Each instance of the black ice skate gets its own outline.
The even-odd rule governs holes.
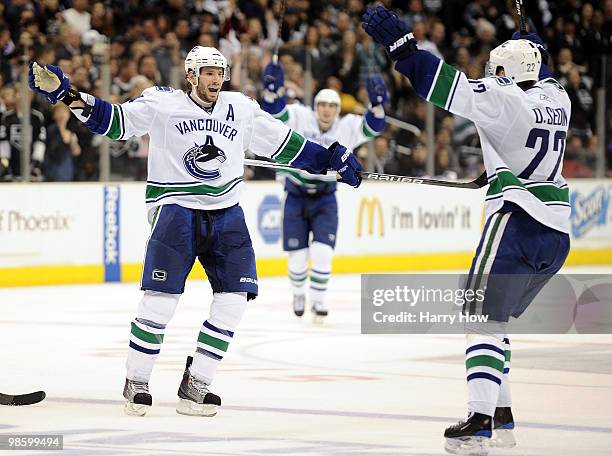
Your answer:
[[[445,449],[448,453],[468,455],[486,456],[488,453],[488,449],[492,433],[492,417],[478,413],[471,413],[465,421],[459,421],[459,423],[446,429],[443,436],[446,438]]]
[[[305,304],[306,296],[303,294],[294,294],[293,297],[293,310],[296,316],[300,317],[303,316],[305,308]]]
[[[312,310],[314,318],[314,322],[317,323],[322,323],[327,315],[328,315],[328,311],[326,306],[325,303],[321,302],[313,301],[312,306]]]
[[[221,403],[220,397],[210,392],[206,383],[197,379],[190,373],[189,368],[193,360],[192,356],[188,356],[184,373],[183,378],[178,391],[179,403],[176,409],[177,413],[186,415],[197,416],[212,416],[216,415]]]
[[[512,412],[510,407],[497,407],[493,419],[493,424],[494,434],[491,442],[491,446],[503,448],[511,448],[516,446],[516,442],[513,431],[515,426]]]
[[[134,380],[130,380],[126,378],[123,395],[127,401],[124,408],[124,412],[128,415],[137,416],[144,416],[152,404],[152,397],[149,392],[148,383]]]

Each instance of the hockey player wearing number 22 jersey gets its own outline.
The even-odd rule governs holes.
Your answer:
[[[468,80],[465,75],[428,52],[417,49],[416,41],[405,24],[393,13],[382,7],[366,11],[363,27],[376,41],[387,48],[396,64],[395,69],[409,78],[417,93],[427,101],[474,122],[480,137],[489,186],[486,198],[486,223],[468,278],[467,289],[486,290],[483,301],[468,302],[463,312],[489,316],[486,324],[466,324],[466,366],[469,395],[467,420],[445,430],[446,450],[452,453],[486,454],[489,443],[504,446],[515,446],[509,381],[510,361],[510,344],[506,329],[510,316],[519,317],[552,275],[561,268],[569,252],[569,190],[561,174],[565,142],[571,109],[569,98],[562,87],[552,78],[547,66],[547,52],[537,34],[517,34],[491,52],[486,78],[478,80]]]
[[[201,326],[194,355],[189,357],[180,387],[177,412],[189,415],[214,416],[221,403],[220,398],[208,390],[219,363],[225,354],[249,300],[257,296],[258,290],[254,253],[242,210],[238,204],[242,185],[244,151],[248,149],[254,153],[316,173],[332,168],[338,171],[344,182],[356,187],[362,182],[357,172],[361,169],[356,158],[337,143],[328,149],[308,140],[262,110],[256,102],[240,93],[221,91],[222,83],[230,79],[226,58],[217,49],[197,46],[188,53],[185,62],[185,74],[192,87],[190,93],[159,87],[146,89],[140,97],[117,106],[73,89],[59,68],[48,65],[44,68],[35,63],[30,66],[30,86],[53,103],[62,100],[91,131],[117,139],[127,139],[132,136],[150,134],[146,202],[152,229],[147,245],[141,287],[145,291],[136,318],[132,320],[124,395],[127,400],[125,410],[130,415],[144,415],[153,402],[147,387],[155,359],[160,352],[166,326],[172,317],[184,288],[186,278],[197,258],[202,263],[213,289],[213,299],[209,317]]]

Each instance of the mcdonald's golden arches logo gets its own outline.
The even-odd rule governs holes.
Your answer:
[[[362,197],[359,205],[357,225],[357,237],[361,237],[363,233],[364,215],[367,222],[367,231],[368,235],[373,235],[376,219],[378,222],[378,234],[380,237],[384,236],[384,222],[382,206],[380,200],[376,197],[369,198],[367,197]]]

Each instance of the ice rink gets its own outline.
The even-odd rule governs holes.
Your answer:
[[[44,388],[48,398],[38,405],[26,407],[0,407],[0,434],[64,434],[64,452],[35,451],[31,454],[100,455],[433,455],[444,454],[442,432],[446,426],[465,416],[466,389],[463,336],[360,335],[360,276],[333,276],[329,294],[330,315],[323,325],[314,325],[310,315],[298,320],[291,311],[289,283],[285,278],[261,279],[259,298],[251,303],[211,389],[223,398],[224,406],[215,418],[186,417],[175,413],[176,394],[187,355],[193,351],[201,323],[207,316],[211,295],[207,281],[190,282],[173,321],[169,325],[150,385],[155,405],[145,418],[124,416],[122,393],[129,327],[141,294],[136,284],[17,288],[0,289],[0,392],[23,393]],[[612,336],[571,335],[513,337],[512,376],[518,447],[489,454],[536,455],[612,455]],[[605,272],[601,269],[572,269],[573,272]]]

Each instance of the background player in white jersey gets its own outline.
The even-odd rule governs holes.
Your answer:
[[[306,297],[305,291],[308,274],[308,261],[311,260],[310,281],[310,298],[312,310],[317,317],[325,317],[328,313],[325,296],[331,272],[333,252],[336,241],[338,221],[338,209],[335,192],[336,182],[333,176],[309,174],[305,171],[283,171],[286,193],[283,208],[283,249],[288,252],[289,266],[289,276],[293,291],[293,311],[298,316],[303,316]],[[382,76],[376,75],[369,78],[367,88],[371,105],[363,116],[350,114],[340,117],[341,101],[337,92],[330,89],[321,89],[314,98],[314,109],[300,104],[288,104],[284,91],[284,73],[280,64],[269,63],[264,70],[265,91],[262,102],[263,109],[312,141],[328,146],[337,141],[351,150],[379,135],[385,129],[385,115],[383,105],[389,98]]]
[[[379,43],[388,49],[398,71],[408,77],[419,96],[438,106],[474,122],[480,137],[489,184],[486,200],[486,224],[470,270],[467,288],[486,291],[484,300],[469,302],[464,309],[466,313],[488,315],[488,323],[483,325],[466,324],[467,347],[466,364],[469,395],[467,419],[445,430],[446,450],[453,453],[486,454],[493,430],[497,433],[496,445],[514,446],[509,378],[510,362],[510,344],[506,330],[510,316],[519,317],[552,275],[561,268],[569,252],[569,190],[561,174],[563,154],[571,107],[569,99],[563,88],[552,78],[546,63],[548,55],[539,37],[533,34],[518,35],[491,51],[486,79],[468,80],[465,75],[428,52],[417,49],[416,41],[406,26],[396,15],[382,7],[365,12],[363,28]]]
[[[30,66],[30,86],[53,103],[62,100],[91,131],[116,139],[126,139],[135,135],[150,134],[146,199],[152,230],[147,245],[141,288],[145,291],[138,308],[137,317],[132,321],[124,395],[127,401],[125,409],[128,414],[144,415],[152,402],[148,384],[155,359],[159,353],[167,324],[173,316],[188,275],[196,258],[202,263],[213,289],[213,299],[209,317],[202,325],[193,357],[189,356],[178,394],[180,399],[177,412],[190,415],[213,416],[221,404],[220,398],[208,390],[219,363],[226,352],[249,299],[253,299],[258,293],[254,253],[242,210],[238,204],[242,183],[244,152],[248,149],[257,154],[313,172],[323,172],[330,167],[337,170],[344,181],[356,188],[360,183],[359,164],[356,158],[336,142],[329,150],[308,140],[262,110],[256,102],[240,93],[221,91],[223,82],[230,78],[226,58],[217,49],[195,46],[185,59],[185,75],[191,85],[189,94],[164,87],[147,88],[140,97],[118,106],[75,90],[59,68],[49,65],[44,68],[35,63]]]

